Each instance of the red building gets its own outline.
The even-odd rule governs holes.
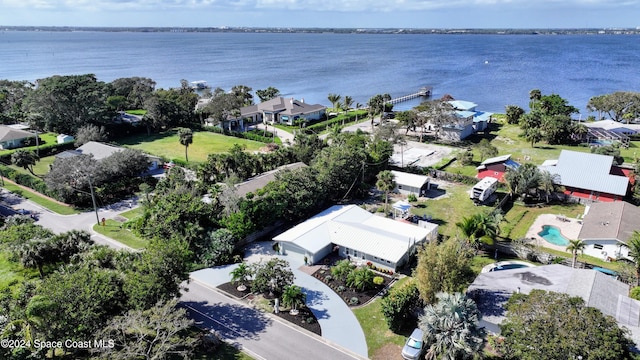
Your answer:
[[[520,164],[512,160],[511,159],[511,154],[490,158],[483,161],[480,166],[477,167],[478,173],[476,177],[480,179],[484,179],[486,177],[492,177],[497,179],[501,182],[503,182],[503,177],[506,172],[508,168],[514,169],[520,166]]]
[[[548,160],[539,168],[556,175],[558,185],[562,185],[565,189],[564,193],[571,196],[592,201],[609,202],[622,200],[627,194],[631,186],[631,173],[614,165],[612,156],[564,150],[563,149],[558,160]]]

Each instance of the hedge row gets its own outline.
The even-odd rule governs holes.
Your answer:
[[[323,131],[335,124],[349,123],[355,121],[356,116],[359,116],[359,119],[364,119],[362,116],[352,112],[352,113],[343,114],[334,118],[311,125],[305,127],[305,129],[310,130],[314,130],[314,131],[318,130]]]
[[[251,140],[260,142],[265,143],[273,143],[274,141],[273,137],[267,137],[257,134],[253,132],[241,132],[231,131],[215,126],[204,126],[204,130],[229,136]]]
[[[42,194],[53,197],[56,194],[52,194],[47,188],[46,184],[42,179],[35,177],[31,175],[21,173],[14,169],[4,165],[0,165],[0,170],[3,176],[19,184],[30,188]]]
[[[68,150],[74,149],[74,142],[67,142],[69,143],[57,144],[58,143],[42,145],[37,150],[33,147],[25,149],[40,153],[39,154],[40,159],[41,158],[57,154],[63,151]],[[5,154],[0,155],[0,162],[7,164],[11,164],[11,155],[16,151],[21,149],[13,149]]]

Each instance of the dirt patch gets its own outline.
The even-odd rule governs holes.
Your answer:
[[[373,360],[402,360],[402,354],[401,356],[402,347],[396,344],[388,343],[376,351],[371,358]]]

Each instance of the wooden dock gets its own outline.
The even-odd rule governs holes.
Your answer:
[[[430,97],[432,93],[432,89],[434,89],[430,86],[426,86],[428,87],[423,87],[417,92],[392,99],[386,103],[395,104],[410,100],[420,97]]]

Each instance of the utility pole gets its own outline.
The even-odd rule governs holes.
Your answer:
[[[99,224],[100,224],[100,222],[97,208],[96,203],[95,195],[93,187],[91,180],[91,176],[89,175],[87,176],[90,187],[90,191],[92,199],[92,201],[96,217],[96,223]]]

